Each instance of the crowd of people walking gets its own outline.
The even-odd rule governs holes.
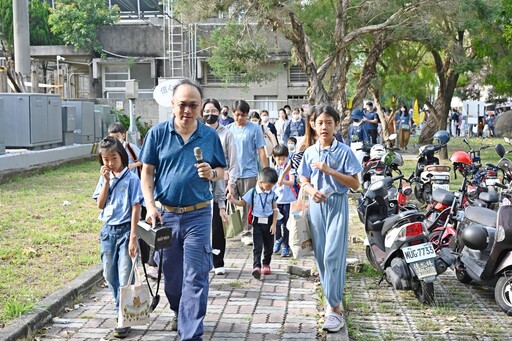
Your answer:
[[[350,148],[344,143],[340,131],[340,115],[334,108],[327,106],[311,106],[306,114],[299,108],[282,107],[279,111],[279,118],[271,123],[268,110],[252,111],[245,100],[236,100],[230,108],[211,98],[203,99],[202,90],[195,82],[184,79],[175,86],[172,93],[173,117],[150,128],[141,150],[125,141],[125,129],[119,122],[111,126],[111,136],[101,142],[98,157],[101,165],[100,177],[93,196],[101,212],[99,218],[103,224],[101,239],[101,255],[105,278],[119,307],[119,289],[128,284],[130,271],[137,252],[137,224],[140,218],[153,225],[162,224],[172,227],[172,245],[149,257],[153,265],[161,264],[165,286],[165,295],[174,314],[171,328],[177,331],[182,340],[200,340],[204,332],[203,321],[207,310],[208,274],[211,269],[220,277],[226,273],[224,258],[226,243],[223,226],[228,222],[226,203],[242,206],[244,224],[241,242],[253,249],[253,277],[258,280],[272,273],[271,261],[277,254],[288,258],[292,253],[289,243],[288,221],[291,204],[297,200],[299,187],[310,196],[310,223],[314,225],[313,248],[327,302],[324,330],[337,333],[344,325],[342,306],[346,252],[347,235],[348,227],[347,190],[359,187],[357,175],[361,167]],[[368,134],[374,141],[377,137],[377,118],[369,114],[363,122],[371,127]],[[114,330],[114,337],[123,338],[130,334],[131,328],[118,325]]]

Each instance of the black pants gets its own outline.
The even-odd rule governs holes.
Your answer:
[[[218,204],[215,201],[213,205],[212,224],[212,248],[220,250],[219,255],[213,254],[213,262],[214,268],[224,267],[224,258],[226,245],[226,241],[224,233],[223,223],[221,218]]]
[[[286,225],[289,217],[290,208],[290,204],[277,204],[278,208],[280,212],[283,216],[283,218],[277,222],[277,228],[275,236],[275,241],[281,240],[282,242],[282,247],[290,248],[289,247],[289,233],[288,229]]]
[[[371,143],[376,144],[377,142],[377,138],[378,134],[377,130],[368,130],[367,132],[371,140]]]
[[[273,249],[274,238],[270,231],[273,219],[273,215],[268,217],[268,224],[260,224],[258,220],[256,223],[257,218],[255,217],[252,226],[253,224],[253,268],[257,267],[261,268],[262,264],[265,265],[270,265]],[[263,259],[263,263],[261,260],[262,250],[264,255]]]

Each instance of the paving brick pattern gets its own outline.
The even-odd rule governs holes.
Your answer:
[[[313,278],[307,278],[288,274],[289,263],[312,269],[314,262],[312,256],[295,261],[279,256],[274,256],[271,265],[273,273],[257,280],[252,277],[252,248],[242,246],[239,240],[228,240],[225,260],[226,274],[219,277],[210,272],[210,284],[208,310],[204,321],[205,331],[204,340],[306,340],[327,339],[324,333],[317,334],[317,320],[319,316],[317,309],[318,298]],[[116,324],[115,313],[115,306],[108,288],[104,287],[92,293],[81,303],[75,305],[72,310],[55,319],[38,337],[42,340],[114,340],[112,331]],[[160,290],[161,300],[148,326],[134,327],[127,340],[179,340],[177,333],[172,331],[170,325],[173,314],[170,310],[161,284]]]
[[[435,295],[435,302],[432,306],[422,305],[418,302],[412,291],[396,291],[385,280],[378,284],[380,277],[348,273],[345,291],[349,309],[347,317],[350,340],[512,340],[512,317],[502,312],[495,301],[493,288],[461,283],[457,280],[453,271],[450,269],[438,278],[434,285]],[[366,259],[361,242],[364,238],[364,227],[358,220],[354,200],[351,200],[351,222],[349,231],[351,238],[359,242],[350,246],[350,254],[370,267]]]

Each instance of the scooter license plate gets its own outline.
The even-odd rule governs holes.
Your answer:
[[[373,183],[377,181],[383,180],[386,177],[382,175],[372,175],[371,178],[371,183]]]
[[[437,276],[437,272],[435,268],[434,259],[428,259],[428,260],[412,263],[411,266],[416,274],[419,280],[420,279],[427,278],[425,277]]]
[[[426,243],[410,246],[402,248],[403,255],[407,263],[412,263],[421,261],[433,258],[436,256],[433,246],[431,242],[426,242]]]
[[[433,191],[436,189],[441,188],[445,190],[450,190],[449,185],[450,184],[436,184],[434,183],[432,187]]]

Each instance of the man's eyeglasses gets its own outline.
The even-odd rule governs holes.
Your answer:
[[[219,111],[217,109],[213,109],[211,110],[204,110],[203,113],[206,114],[219,114]]]
[[[199,106],[199,104],[195,103],[179,103],[178,106],[181,110],[185,110],[187,107],[193,110],[197,109]]]

